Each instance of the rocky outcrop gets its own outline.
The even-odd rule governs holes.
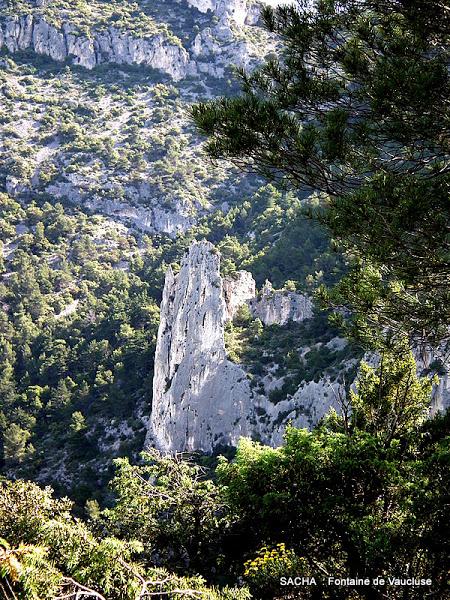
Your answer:
[[[300,426],[313,426],[325,413],[330,405],[332,390],[331,385],[322,382],[320,389],[323,401],[318,403],[316,385],[313,381],[299,389],[294,398],[273,405],[264,394],[257,394],[252,388],[244,368],[228,360],[225,347],[224,328],[226,322],[234,317],[239,307],[245,304],[252,306],[256,295],[255,281],[248,271],[240,271],[225,278],[220,277],[220,255],[208,241],[194,243],[182,261],[180,272],[176,276],[171,269],[167,271],[161,307],[161,315],[155,357],[152,412],[147,442],[165,451],[201,450],[209,453],[221,445],[235,445],[241,436],[255,436],[267,443],[280,443],[287,420],[291,419]],[[276,311],[270,308],[263,313],[260,297],[256,304],[270,325],[278,315],[282,320],[308,318],[304,297],[289,291],[289,304],[275,302]]]
[[[313,315],[313,305],[311,299],[307,296],[290,291],[275,291],[270,282],[266,281],[258,297],[251,301],[250,305],[253,316],[258,318],[266,325],[270,325],[274,324],[283,325],[290,320],[298,322],[311,318]]]
[[[180,271],[176,276],[169,268],[166,277],[161,308],[161,316],[155,358],[152,413],[148,441],[165,451],[199,450],[210,452],[219,445],[236,445],[240,436],[250,435],[253,409],[252,392],[245,371],[227,359],[224,340],[224,328],[227,312],[219,271],[220,257],[209,242],[193,243],[182,263]]]
[[[193,59],[191,64],[195,65],[191,71],[200,74],[209,75],[213,77],[222,78],[227,70],[232,65],[242,68],[250,68],[258,62],[257,53],[246,40],[236,40],[228,25],[218,25],[212,29],[208,27],[197,34],[191,48],[191,52]]]
[[[176,81],[192,76],[208,75],[213,77],[222,78],[232,65],[244,68],[251,68],[261,60],[263,54],[272,48],[271,36],[261,30],[257,37],[246,35],[247,26],[257,25],[262,4],[244,0],[187,0],[186,11],[192,11],[192,7],[203,13],[211,12],[216,17],[214,22],[206,17],[194,40],[185,49],[180,40],[155,23],[155,31],[137,35],[116,27],[113,22],[108,28],[102,24],[98,29],[93,21],[91,32],[81,34],[74,23],[62,16],[63,25],[57,26],[51,23],[45,11],[45,4],[34,4],[34,11],[28,14],[3,16],[0,26],[0,49],[4,47],[13,53],[24,50],[32,50],[38,54],[47,56],[57,61],[69,60],[74,64],[90,69],[104,63],[142,65],[159,70],[169,75]]]
[[[284,325],[289,321],[299,322],[313,317],[313,303],[308,296],[285,290],[274,290],[270,282],[266,281],[260,293],[256,293],[256,284],[250,272],[242,270],[223,278],[223,290],[226,303],[228,319],[233,320],[240,306],[247,304],[253,317],[261,320],[264,325]]]
[[[241,436],[255,437],[264,443],[276,446],[281,444],[287,423],[310,429],[326,415],[331,407],[340,412],[341,397],[346,393],[342,375],[357,367],[358,359],[346,359],[334,373],[325,372],[318,378],[301,382],[296,391],[278,401],[271,398],[271,392],[282,387],[286,377],[277,375],[278,365],[273,364],[256,386],[252,386],[244,369],[228,360],[224,340],[224,324],[235,316],[240,306],[247,304],[265,324],[284,324],[290,319],[298,321],[312,317],[312,303],[308,297],[292,292],[275,291],[267,281],[261,294],[255,298],[255,283],[250,273],[242,271],[224,278],[219,275],[220,257],[210,242],[195,242],[182,261],[180,272],[176,276],[170,268],[166,275],[155,359],[152,412],[147,443],[155,445],[164,451],[200,450],[210,452],[222,445],[235,445]],[[444,350],[422,349],[416,353],[419,374],[424,375],[435,370],[438,361],[442,372],[440,382],[433,390],[432,413],[448,407],[450,398],[447,355]],[[346,342],[340,338],[332,338],[325,346],[336,353],[343,349]],[[369,355],[364,359],[375,365],[377,356]],[[303,357],[311,348],[296,348]]]
[[[295,427],[311,429],[327,414],[332,406],[339,413],[341,409],[339,397],[345,393],[344,384],[332,380],[327,376],[317,381],[303,382],[293,396],[275,404],[268,402],[263,404],[266,410],[265,428],[262,429],[262,436],[266,443],[273,446],[282,445],[284,432],[288,423]]]
[[[241,26],[245,24],[249,13],[251,14],[251,6],[255,4],[254,2],[250,2],[247,0],[187,0],[188,4],[196,8],[201,12],[205,13],[210,10],[217,17],[222,20],[231,21]]]
[[[276,47],[276,38],[259,27],[258,36],[245,35],[251,28],[246,25],[256,25],[259,19],[260,7],[252,8],[245,18],[245,27],[236,27],[234,20],[228,13],[224,13],[217,24],[205,27],[198,32],[190,48],[191,62],[191,71],[200,75],[205,74],[215,77],[222,78],[231,65],[250,70],[260,62],[262,57]]]
[[[228,319],[232,320],[240,307],[255,298],[256,294],[256,284],[250,272],[242,270],[223,279],[222,287],[226,306],[226,314]]]
[[[59,199],[65,199],[77,205],[82,205],[91,211],[100,213],[121,222],[126,225],[150,233],[164,233],[173,237],[188,230],[195,223],[195,209],[199,210],[198,206],[191,207],[183,198],[173,199],[173,206],[166,208],[162,207],[159,197],[153,198],[146,192],[145,187],[127,189],[133,202],[101,197],[88,189],[83,191],[83,180],[75,175],[69,174],[70,180],[53,184],[46,187],[46,192]],[[11,195],[16,196],[23,192],[26,187],[17,185],[16,189],[9,191]],[[146,205],[139,204],[142,199],[146,201]],[[107,189],[106,183],[103,190]]]
[[[196,8],[203,13],[212,12],[222,23],[230,22],[239,26],[248,25],[255,25],[260,19],[261,8],[264,1],[259,2],[252,0],[187,0],[189,5]],[[272,6],[285,3],[284,0],[268,0]]]
[[[189,54],[181,45],[172,41],[161,32],[149,37],[135,37],[128,32],[119,30],[111,26],[107,30],[94,32],[92,37],[77,35],[71,23],[64,23],[60,29],[49,24],[42,16],[30,14],[22,16],[7,17],[1,25],[0,40],[0,49],[4,46],[11,52],[33,49],[37,54],[48,56],[57,61],[71,60],[72,63],[91,69],[102,63],[131,64],[143,65],[160,70],[169,75],[175,80],[183,78],[189,70]]]
[[[194,219],[187,208],[179,203],[176,203],[173,210],[166,210],[154,202],[152,207],[138,206],[132,206],[128,203],[110,199],[101,199],[94,197],[85,201],[84,205],[91,210],[100,212],[133,227],[142,231],[153,233],[165,233],[172,237],[189,229],[194,224]]]
[[[445,411],[450,408],[450,344],[444,343],[437,348],[431,348],[428,346],[417,347],[414,352],[415,358],[417,364],[418,374],[422,375],[437,374],[439,380],[437,384],[433,386],[432,396],[431,411],[432,415]]]

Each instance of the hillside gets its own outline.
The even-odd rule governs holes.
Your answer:
[[[2,316],[3,464],[5,472],[33,478],[70,493],[82,504],[91,497],[103,497],[114,456],[137,456],[144,446],[151,411],[153,367],[160,304],[167,265],[177,265],[193,239],[208,238],[220,249],[224,274],[246,267],[254,274],[259,289],[267,278],[280,289],[287,283],[309,293],[318,282],[333,280],[341,267],[338,257],[329,252],[326,234],[302,217],[300,201],[292,194],[279,192],[255,176],[245,175],[225,163],[212,164],[205,154],[188,114],[190,103],[224,93],[233,94],[231,59],[236,65],[252,65],[271,47],[266,33],[257,24],[257,6],[220,4],[216,7],[192,6],[186,2],[169,3],[170,11],[155,3],[106,3],[22,2],[6,4],[2,10],[1,180],[2,184]],[[293,395],[303,378],[301,369],[309,368],[308,382],[337,360],[326,348],[321,359],[320,338],[328,328],[323,317],[304,337],[302,353],[312,344],[311,360],[281,367],[271,393],[280,400]],[[189,58],[189,73],[167,68],[166,60],[125,52],[123,43],[152,44],[161,37]],[[236,362],[243,360],[232,345],[252,354],[243,325],[228,333],[229,352]],[[114,30],[118,37],[116,54],[106,55],[95,39]],[[96,59],[80,58],[72,46],[93,48]],[[273,364],[285,362],[282,345],[271,349]],[[65,33],[76,41],[62,43]],[[281,410],[275,428],[283,425]],[[337,334],[329,329],[328,340]]]
[[[448,193],[448,46],[440,3],[386,3],[317,1],[278,9],[278,0],[0,0],[0,597],[5,600],[191,598],[217,600],[400,600],[445,599],[448,546],[448,409],[450,405]],[[418,583],[373,584],[374,576],[418,577]],[[328,579],[367,575],[370,584],[335,584]],[[279,583],[290,574],[309,583]]]

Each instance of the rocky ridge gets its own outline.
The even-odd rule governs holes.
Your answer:
[[[232,320],[236,315],[239,308],[256,297],[256,284],[251,274],[247,271],[241,270],[228,277],[222,279],[222,287],[226,310],[226,315],[229,320]]]
[[[78,0],[75,6],[65,0],[20,0],[16,3],[0,2],[0,45],[2,68],[0,83],[3,92],[0,104],[0,163],[0,186],[13,198],[26,201],[44,195],[85,208],[91,213],[105,215],[134,230],[174,236],[189,229],[205,213],[253,190],[253,182],[237,174],[227,165],[211,167],[202,154],[198,137],[187,117],[186,105],[222,92],[227,86],[231,66],[252,67],[270,47],[267,36],[257,24],[260,4],[239,0],[215,1],[208,4],[174,0],[130,3]],[[69,64],[79,65],[85,69],[73,70]]]
[[[313,317],[313,305],[309,297],[289,291],[285,292],[280,292],[274,291],[271,283],[267,280],[258,296],[250,301],[250,307],[253,315],[261,320],[266,325],[270,325],[274,324],[283,325],[290,321],[298,322]]]
[[[187,0],[188,4],[196,8],[203,13],[210,11],[220,19],[226,21],[232,21],[241,26],[247,22],[249,17],[249,5],[254,3],[250,3],[246,0],[236,0],[232,1],[220,0]]]
[[[62,19],[62,23],[52,23],[41,3],[32,5],[28,14],[3,14],[0,24],[0,51],[3,47],[12,53],[31,50],[39,55],[47,56],[56,61],[63,62],[69,60],[72,64],[91,69],[101,64],[110,63],[121,65],[140,65],[162,71],[176,81],[192,76],[205,74],[221,78],[232,64],[245,68],[258,59],[259,45],[247,39],[243,30],[258,23],[260,5],[242,0],[229,1],[191,0],[185,3],[185,9],[214,16],[214,22],[206,21],[192,43],[184,47],[180,39],[166,28],[155,23],[153,29],[136,34],[126,29],[119,28],[110,23],[107,27],[95,28],[95,21],[91,32],[80,32],[72,21]],[[261,31],[257,35],[267,42],[267,36]]]
[[[4,46],[12,53],[31,49],[38,54],[47,56],[61,62],[70,59],[72,63],[90,69],[102,63],[131,64],[143,65],[164,71],[176,81],[185,76],[188,72],[189,56],[186,50],[180,46],[170,42],[163,34],[159,33],[149,38],[136,38],[111,26],[105,32],[99,32],[92,38],[75,35],[71,23],[64,23],[60,29],[48,23],[43,16],[29,14],[6,18],[0,33],[0,49]]]

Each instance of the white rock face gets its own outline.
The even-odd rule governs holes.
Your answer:
[[[233,66],[250,69],[257,65],[264,55],[276,46],[275,38],[260,28],[257,36],[247,34],[253,26],[258,24],[262,4],[251,0],[186,0],[186,10],[192,7],[203,13],[212,13],[216,18],[214,23],[205,23],[189,47],[184,48],[179,40],[174,42],[162,33],[140,37],[112,25],[106,29],[97,31],[93,30],[91,35],[80,35],[72,23],[66,22],[58,28],[47,22],[39,9],[33,14],[6,17],[0,25],[0,49],[4,46],[11,52],[29,49],[58,61],[70,60],[75,64],[91,69],[102,63],[129,64],[143,65],[157,69],[169,75],[176,81],[192,76],[196,77],[204,75],[220,78]],[[279,0],[266,0],[270,4],[277,4]]]
[[[224,339],[224,328],[227,312],[219,269],[220,259],[211,243],[201,242],[192,245],[188,254],[183,260],[179,274],[175,276],[170,268],[167,272],[161,307],[161,315],[155,359],[152,412],[148,442],[154,442],[162,451],[199,450],[210,452],[220,444],[235,445],[240,437],[251,435],[250,421],[253,413],[252,392],[245,372],[238,366],[227,360]]]
[[[262,437],[272,446],[280,446],[283,442],[283,436],[287,423],[291,423],[294,427],[311,429],[327,414],[331,407],[340,413],[339,395],[345,393],[343,384],[333,381],[327,376],[317,381],[303,382],[293,396],[276,404],[268,402],[264,405],[267,411],[268,419],[268,426]]]
[[[198,9],[200,12],[205,13],[209,11],[213,12],[219,19],[230,20],[241,26],[244,25],[251,6],[253,6],[255,2],[249,2],[246,0],[187,0],[188,4]]]
[[[48,56],[57,61],[63,61],[69,58],[74,63],[90,69],[101,63],[132,64],[144,65],[163,71],[177,81],[183,78],[189,70],[189,54],[182,46],[171,42],[161,34],[145,38],[138,38],[128,33],[111,27],[104,31],[96,33],[92,39],[74,34],[73,27],[68,23],[64,24],[60,30],[46,22],[42,17],[31,15],[8,17],[1,26],[0,41],[0,50],[3,45],[11,52],[30,49],[39,54]]]
[[[160,232],[165,233],[172,237],[187,230],[193,225],[194,221],[193,216],[188,214],[186,208],[177,205],[174,210],[170,211],[165,210],[156,203],[152,207],[132,206],[126,203],[110,199],[99,199],[94,197],[85,202],[84,205],[94,211],[98,211],[128,224],[132,224],[136,228],[150,233]]]
[[[241,270],[231,276],[223,278],[223,292],[226,305],[226,314],[228,319],[232,320],[240,307],[256,297],[256,284],[250,272]]]
[[[290,320],[298,322],[311,318],[313,315],[313,306],[310,298],[304,295],[293,292],[275,291],[270,282],[266,281],[259,296],[253,300],[250,304],[253,316],[258,318],[266,325],[270,325],[275,324],[284,325]]]
[[[246,0],[216,0],[216,5],[215,12],[219,17],[224,17],[225,19],[234,21],[237,25],[242,26],[245,24],[249,10],[251,3]]]
[[[280,444],[287,421],[291,418],[297,425],[311,427],[324,415],[331,404],[333,393],[329,382],[309,383],[299,390],[293,398],[273,405],[266,396],[253,392],[244,369],[227,359],[224,337],[224,323],[234,317],[240,305],[251,304],[255,300],[256,290],[255,282],[250,272],[242,271],[223,279],[219,273],[220,257],[210,242],[197,242],[192,244],[182,263],[180,272],[175,276],[170,267],[166,275],[155,359],[152,412],[147,443],[155,445],[165,452],[201,450],[209,453],[220,445],[236,445],[241,436],[257,436],[265,443]],[[298,309],[300,295],[290,293],[290,303],[277,312],[270,312],[270,323],[278,316],[284,320],[306,318],[307,311]]]
[[[448,363],[447,365],[447,370],[446,374],[439,377],[439,383],[434,387],[432,395],[432,399],[431,414],[434,415],[440,412],[444,412],[450,408],[450,378],[448,372]]]
[[[172,237],[189,229],[196,221],[191,207],[181,201],[174,201],[173,208],[169,210],[160,206],[157,198],[152,199],[149,206],[134,206],[129,203],[110,198],[102,198],[95,194],[91,195],[82,192],[82,186],[77,178],[73,177],[74,181],[52,184],[46,187],[46,192],[57,198],[64,198],[77,205],[82,205],[91,210],[113,218],[118,221],[149,233],[165,233]],[[13,181],[11,180],[9,193],[16,195],[24,191],[24,185],[13,190]],[[140,194],[136,193],[137,199],[144,196],[145,190]]]
[[[269,393],[283,385],[284,377],[276,377],[277,365],[273,365],[261,381],[257,392],[251,387],[244,369],[228,360],[224,340],[224,324],[235,316],[239,307],[247,303],[266,325],[286,323],[289,319],[298,321],[312,317],[312,304],[310,299],[299,294],[274,291],[271,285],[266,282],[262,294],[256,298],[255,282],[250,272],[242,271],[223,279],[220,275],[220,256],[209,242],[194,242],[182,262],[180,272],[175,276],[170,268],[166,275],[155,359],[153,387],[153,403],[147,442],[169,452],[201,450],[209,453],[221,445],[236,445],[241,436],[255,437],[264,443],[275,446],[281,444],[286,426],[289,422],[296,427],[312,428],[326,415],[331,407],[340,412],[340,399],[345,393],[344,385],[330,375],[323,375],[319,380],[303,381],[293,395],[275,403],[269,400]],[[437,350],[422,349],[416,352],[418,371],[422,375],[438,358],[448,371],[448,359],[444,349]],[[448,374],[443,374],[433,393],[432,412],[440,411],[450,405],[450,386]],[[347,341],[334,337],[326,346],[333,351],[341,351]],[[341,373],[357,365],[357,359],[351,359],[340,365]],[[364,359],[375,365],[377,361],[376,356],[368,355]],[[300,354],[308,352],[309,347],[297,349]]]
[[[275,47],[273,39],[266,35],[264,39],[264,52],[260,45],[252,43],[249,37],[235,35],[235,30],[227,20],[222,20],[213,27],[206,27],[197,34],[190,48],[191,59],[189,74],[198,75],[206,74],[213,77],[222,78],[227,68],[234,66],[250,70],[259,63],[265,52]]]
[[[19,196],[24,190],[26,186],[23,181],[11,175],[7,175],[5,183],[6,191],[10,196],[15,197]]]
[[[191,6],[199,10],[201,12],[205,14],[208,10],[213,12],[215,8],[216,3],[215,0],[187,0],[187,3]]]
[[[416,364],[417,375],[421,377],[438,375],[438,383],[432,387],[431,397],[430,414],[432,416],[445,411],[450,408],[450,346],[448,342],[444,342],[438,347],[433,348],[427,345],[423,346],[416,346],[412,350]],[[366,353],[362,359],[372,367],[379,366],[380,356],[375,353]]]
[[[189,5],[196,8],[203,13],[210,11],[223,22],[232,22],[239,26],[256,24],[259,19],[262,5],[267,4],[273,6],[277,6],[283,4],[287,4],[290,2],[283,0],[264,0],[260,2],[253,0],[186,0]]]
[[[430,371],[430,367],[439,363],[440,367],[438,374],[439,380],[438,384],[433,387],[432,395],[431,414],[434,415],[440,412],[446,411],[450,406],[450,348],[445,343],[437,348],[431,348],[428,346],[417,348],[414,353],[417,365],[418,374],[422,375]],[[432,373],[435,370],[431,369]]]

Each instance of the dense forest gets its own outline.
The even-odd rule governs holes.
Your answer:
[[[61,80],[54,65],[30,57],[4,58],[3,93],[12,107],[27,96],[8,87],[11,73],[34,87],[38,76],[51,87],[84,85],[98,99],[109,90],[128,106],[132,121],[123,155],[103,141],[94,148],[117,180],[159,160],[162,176],[151,181],[155,188],[185,189],[190,201],[209,187],[220,197],[240,170],[251,173],[237,196],[226,195],[226,209],[216,206],[176,235],[135,230],[42,189],[32,197],[16,197],[6,189],[0,195],[0,573],[0,597],[5,600],[192,598],[222,599],[443,600],[450,597],[450,413],[430,412],[434,391],[445,371],[449,350],[450,296],[449,7],[445,0],[321,0],[262,10],[264,27],[280,43],[256,70],[240,70],[226,96],[192,104],[190,130],[165,131],[168,138],[150,147],[139,94],[152,95],[137,70],[88,74],[65,65]],[[273,390],[271,401],[277,403],[304,381],[340,373],[336,364],[363,356],[354,385],[347,385],[337,404],[312,431],[287,425],[283,444],[277,449],[246,438],[212,456],[199,453],[167,455],[143,446],[151,407],[151,383],[164,275],[169,264],[177,272],[183,252],[197,239],[209,239],[221,253],[223,276],[247,268],[260,287],[268,278],[277,289],[301,291],[315,296],[315,317],[305,323],[265,327],[242,309],[225,334],[229,359],[246,366],[251,377],[262,373],[270,358],[285,377],[283,387]],[[91,169],[92,139],[83,132],[97,117],[56,101],[46,120],[47,135],[57,135],[72,160],[41,171],[38,186],[61,175],[59,170]],[[28,177],[26,146],[12,134],[2,147],[2,177]],[[183,143],[195,126],[205,138],[204,147],[212,162],[198,163],[205,173],[196,180]],[[153,99],[159,123],[182,111],[174,89],[164,82]],[[439,349],[438,358],[424,370],[415,362],[422,350]],[[336,353],[319,349],[335,336],[347,336],[348,344]],[[312,348],[302,362],[290,352],[300,338]],[[13,127],[6,111],[0,115],[1,124]],[[119,17],[132,20],[133,6]],[[338,584],[344,578],[363,580]],[[155,26],[144,18],[141,27]]]

